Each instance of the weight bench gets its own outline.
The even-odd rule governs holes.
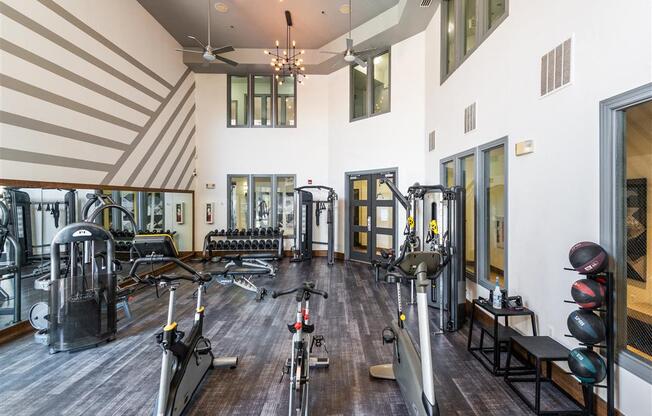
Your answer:
[[[269,258],[269,256],[263,258],[253,255],[234,255],[230,256],[214,257],[211,261],[219,263],[226,263],[222,269],[208,272],[213,276],[213,281],[225,286],[234,285],[256,294],[256,301],[262,300],[268,291],[263,287],[258,287],[253,281],[253,277],[266,276],[273,279],[276,275],[276,268],[270,263],[264,260],[264,258]]]

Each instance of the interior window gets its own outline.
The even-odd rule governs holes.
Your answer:
[[[230,108],[230,113],[229,126],[244,126],[248,125],[248,86],[249,84],[247,76],[230,76],[230,94],[229,98]]]
[[[466,272],[468,278],[474,279],[476,276],[476,262],[475,247],[476,227],[475,204],[475,156],[471,155],[461,159],[461,164],[462,182],[465,189],[465,250]]]
[[[272,225],[272,177],[256,177],[254,179],[254,193],[255,215],[255,223],[254,227],[260,228],[261,227],[268,227]]]
[[[506,10],[506,0],[489,0],[488,8],[488,27],[493,28],[498,20],[505,14]]]
[[[230,200],[231,204],[230,209],[230,221],[229,228],[236,229],[248,228],[248,215],[249,211],[248,200],[248,176],[234,176],[230,178]]]
[[[390,65],[389,61],[390,57],[389,52],[387,52],[373,58],[373,84],[374,104],[373,113],[381,113],[389,111],[390,107],[390,99],[389,95],[390,81],[390,72],[389,74]]]
[[[465,0],[464,7],[464,25],[465,33],[464,40],[465,46],[464,50],[465,54],[471,51],[475,47],[476,43],[476,25],[477,27],[476,12],[477,0]]]
[[[446,22],[447,26],[446,29],[447,37],[446,35],[447,51],[447,73],[451,73],[455,65],[455,23],[456,5],[456,1],[448,1],[447,4],[447,18]]]
[[[355,65],[352,70],[353,94],[353,105],[352,118],[354,119],[366,116],[367,112],[367,69],[359,65]]]
[[[484,189],[486,202],[485,211],[485,230],[487,237],[486,246],[488,271],[485,279],[493,286],[497,278],[504,289],[505,285],[505,172],[505,150],[504,145],[484,151],[485,162]]]
[[[443,165],[443,183],[444,183],[446,187],[451,187],[455,185],[455,180],[454,165],[455,163],[452,159],[451,161],[445,162]]]
[[[285,235],[294,235],[294,207],[294,193],[295,183],[293,176],[277,176],[277,217],[278,215],[277,226],[282,227]]]
[[[296,112],[295,103],[295,81],[294,77],[286,77],[280,77],[277,85],[277,126],[295,126],[295,116]]]
[[[253,122],[254,126],[272,126],[272,76],[254,76],[253,92],[254,96],[253,113]]]
[[[626,328],[619,328],[619,333],[625,333],[624,345],[627,350],[642,359],[652,361],[652,254],[650,250],[652,246],[652,233],[647,231],[648,224],[652,224],[652,134],[652,101],[631,107],[625,111],[624,119],[626,170],[625,181],[625,226],[626,230],[625,247],[627,269],[626,280]]]

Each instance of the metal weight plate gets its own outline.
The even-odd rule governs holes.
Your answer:
[[[37,302],[30,308],[29,313],[29,322],[34,328],[38,330],[47,329],[48,325],[47,317],[49,314],[49,305],[45,302]]]

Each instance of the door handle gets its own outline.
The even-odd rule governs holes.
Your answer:
[[[367,228],[370,233],[371,231],[371,216],[368,216],[367,221]]]

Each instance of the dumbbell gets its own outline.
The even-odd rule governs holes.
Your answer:
[[[233,230],[231,235],[234,236],[240,235],[239,234],[240,230],[236,228],[236,229]]]
[[[246,250],[250,250],[251,248],[251,241],[247,240],[244,243],[244,249]]]
[[[236,244],[236,249],[239,250],[243,250],[244,248],[244,242],[242,241],[237,241]]]
[[[251,236],[253,231],[252,230],[251,228],[250,228],[246,230],[246,234],[247,236]]]
[[[265,249],[272,249],[273,246],[272,241],[273,240],[266,240],[265,243]]]
[[[274,236],[280,236],[280,234],[281,232],[279,227],[278,227],[274,229]]]
[[[244,229],[240,230],[239,234],[240,236],[244,236],[246,235],[246,231],[247,230]]]
[[[258,228],[254,228],[252,232],[253,237],[254,236],[258,236],[260,231],[260,229]]]
[[[236,250],[237,248],[237,244],[238,244],[237,240],[231,240],[229,246],[230,249],[232,250]]]
[[[232,234],[232,229],[228,228],[225,232],[225,236],[231,236]]]
[[[268,227],[267,230],[267,235],[269,236],[273,235],[274,231],[275,230],[271,227]]]
[[[220,240],[216,242],[216,249],[219,250],[223,250],[224,248],[224,243],[226,243],[222,240]]]
[[[259,244],[258,240],[252,240],[251,243],[251,248],[255,250],[257,250],[259,248]]]
[[[219,232],[216,228],[216,235],[219,236],[224,236],[225,234],[225,230],[223,229],[219,230]]]
[[[276,249],[279,247],[279,241],[277,240],[273,240],[272,245],[273,248]]]

